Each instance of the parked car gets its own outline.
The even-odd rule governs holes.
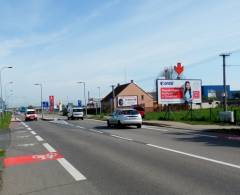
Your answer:
[[[78,119],[82,119],[82,120],[84,119],[84,115],[83,108],[81,107],[68,107],[68,112],[67,114],[68,120],[73,119],[71,120]]]
[[[107,125],[108,127],[115,126],[124,126],[133,125],[138,127],[136,128],[141,128],[142,124],[142,118],[138,111],[134,109],[117,109],[116,111],[111,114],[110,115],[107,121]]]
[[[141,115],[143,119],[145,115],[145,111],[143,107],[138,105],[134,105],[136,106],[133,106],[133,109],[137,110]]]
[[[27,109],[25,113],[25,121],[34,120],[38,120],[38,117],[36,113],[35,109]]]

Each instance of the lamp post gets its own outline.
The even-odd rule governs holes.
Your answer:
[[[13,84],[13,81],[9,81],[11,82],[7,82],[4,87],[5,95],[5,101],[7,101],[7,85]]]
[[[101,95],[100,90],[101,90],[100,86],[98,87],[97,87],[99,91],[98,90],[99,94],[99,115],[101,115]]]
[[[14,67],[11,66],[5,66],[1,68],[0,71],[0,81],[1,95],[1,108],[3,112],[3,103],[2,90],[2,71],[5,69],[9,69]]]
[[[41,83],[37,83],[33,85],[40,86],[41,94],[41,114],[43,120],[43,105],[42,101],[43,103],[42,99],[43,101],[42,94],[42,88],[43,88]]]
[[[82,81],[76,82],[79,84],[83,84],[84,88],[84,93],[85,107],[85,112],[87,117],[87,106],[86,93],[86,83]]]

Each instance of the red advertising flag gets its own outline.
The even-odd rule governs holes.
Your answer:
[[[50,112],[53,112],[54,108],[54,96],[49,96],[49,100],[50,104],[49,109]]]

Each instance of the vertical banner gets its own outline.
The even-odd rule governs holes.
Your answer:
[[[54,96],[49,96],[49,100],[50,106],[49,107],[49,111],[52,112],[54,111]]]

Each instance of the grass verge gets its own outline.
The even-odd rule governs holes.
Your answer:
[[[9,126],[11,119],[11,113],[7,112],[8,113],[4,113],[3,116],[0,116],[0,130],[3,129],[8,129],[9,127]]]

